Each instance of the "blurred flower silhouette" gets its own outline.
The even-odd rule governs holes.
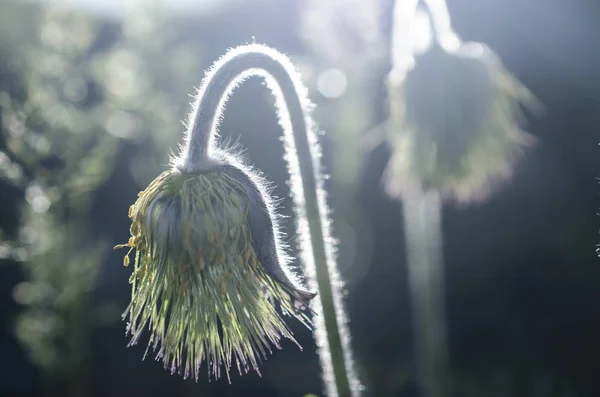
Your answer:
[[[308,327],[310,320],[304,311],[315,294],[298,289],[281,268],[286,258],[278,254],[276,236],[267,206],[268,198],[264,198],[257,186],[261,184],[257,175],[249,175],[234,165],[223,165],[202,173],[185,173],[175,168],[162,173],[141,194],[128,213],[132,221],[130,242],[115,248],[130,247],[123,264],[129,265],[129,253],[135,249],[135,263],[132,278],[132,299],[125,315],[129,315],[128,331],[132,336],[131,344],[135,344],[146,327],[151,329],[150,345],[155,349],[160,345],[158,357],[164,360],[165,367],[196,379],[202,362],[207,360],[215,378],[219,378],[223,364],[228,378],[231,365],[234,360],[240,373],[248,371],[250,366],[259,373],[258,364],[272,345],[278,348],[282,336],[295,342],[290,330],[276,310],[275,301],[279,302],[282,311],[295,317]]]
[[[383,176],[383,182],[388,194],[393,198],[402,200],[408,271],[411,297],[415,351],[417,359],[417,384],[421,394],[430,397],[444,397],[452,394],[445,321],[445,284],[443,258],[442,202],[446,200],[467,203],[487,198],[502,181],[510,177],[514,164],[526,146],[533,143],[533,138],[520,129],[521,105],[537,105],[536,99],[521,83],[514,78],[490,49],[480,43],[463,43],[453,31],[445,0],[407,0],[396,2],[394,10],[393,45],[391,49],[392,67],[388,83],[390,118],[385,128],[391,156]]]
[[[392,155],[384,176],[384,180],[388,194],[399,198],[406,189],[436,190],[443,197],[461,202],[482,199],[488,196],[499,182],[510,177],[514,165],[525,147],[534,143],[533,137],[522,131],[520,124],[522,120],[521,105],[529,105],[533,110],[538,103],[532,93],[511,75],[494,52],[485,45],[478,43],[464,43],[451,46],[441,42],[444,38],[432,22],[433,44],[425,53],[415,55],[415,66],[405,74],[392,72],[389,83],[392,116],[396,121],[388,131],[388,141],[392,148]]]

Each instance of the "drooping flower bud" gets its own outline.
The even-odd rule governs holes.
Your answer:
[[[227,373],[233,361],[241,372],[253,368],[258,371],[258,364],[272,345],[278,347],[282,336],[295,341],[290,330],[276,310],[275,300],[282,309],[309,326],[309,318],[302,312],[315,295],[297,288],[282,269],[271,217],[259,190],[247,174],[234,166],[225,165],[203,173],[189,174],[173,169],[166,171],[158,177],[142,192],[130,211],[132,221],[130,241],[125,246],[135,251],[134,271],[130,280],[132,287],[132,299],[126,313],[129,317],[128,331],[132,336],[132,344],[136,343],[144,329],[151,328],[150,346],[159,349],[158,355],[172,371],[183,368],[185,377],[192,375],[197,379],[199,367],[203,361],[210,363],[212,374],[218,379],[223,364]]]
[[[228,378],[233,363],[242,374],[252,368],[259,373],[259,362],[266,358],[272,346],[279,348],[281,339],[287,338],[298,344],[278,310],[294,317],[310,328],[310,320],[306,312],[310,301],[316,294],[303,290],[287,268],[289,260],[279,231],[278,218],[264,181],[259,175],[241,163],[237,156],[217,145],[215,124],[222,110],[222,100],[230,94],[235,82],[249,75],[248,70],[263,68],[270,75],[283,80],[288,70],[280,62],[275,51],[262,46],[250,45],[233,50],[216,64],[199,93],[181,155],[172,161],[172,167],[153,180],[130,208],[129,215],[132,221],[130,241],[115,248],[130,247],[124,262],[126,266],[130,263],[129,255],[135,250],[131,301],[124,315],[129,319],[127,330],[132,337],[131,344],[137,344],[145,328],[150,330],[149,349],[158,350],[157,359],[163,359],[166,368],[197,380],[202,363],[206,362],[213,377],[219,378],[223,367]],[[297,103],[294,112],[302,114],[302,108]],[[294,91],[287,96],[298,95]]]
[[[392,155],[384,177],[387,190],[392,196],[401,196],[406,189],[437,190],[443,197],[463,202],[485,198],[498,183],[509,178],[516,161],[526,147],[534,142],[534,138],[521,130],[521,105],[537,105],[536,99],[503,65],[497,56],[487,47],[478,43],[465,43],[451,53],[438,45],[416,58],[415,65],[400,82],[391,82],[392,106],[393,118],[400,121],[401,130],[389,131],[388,139],[392,147]]]

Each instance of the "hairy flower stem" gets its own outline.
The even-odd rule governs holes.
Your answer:
[[[290,81],[278,80],[287,105],[287,113],[279,107],[279,116],[284,132],[286,156],[291,176],[291,188],[294,201],[300,239],[301,255],[307,271],[309,288],[318,290],[319,294],[311,303],[311,308],[316,312],[315,325],[315,337],[318,345],[327,395],[331,397],[358,396],[360,385],[353,368],[353,360],[350,349],[350,338],[342,305],[341,282],[336,266],[333,250],[333,244],[329,231],[329,215],[321,170],[319,146],[312,120],[307,111],[309,101],[299,80]]]
[[[302,235],[303,256],[309,271],[309,288],[316,288],[319,292],[317,299],[313,301],[313,310],[321,316],[315,319],[316,337],[320,352],[328,396],[357,396],[359,392],[359,383],[352,367],[353,361],[350,355],[349,336],[343,311],[339,277],[331,247],[331,238],[328,234],[328,211],[323,188],[323,178],[320,171],[319,154],[315,148],[316,137],[310,127],[305,130],[293,127],[293,140],[296,152],[287,147],[288,156],[297,156],[298,167],[291,166],[295,161],[289,162],[293,179],[301,179],[301,187],[294,183],[294,199],[299,220],[299,229]]]

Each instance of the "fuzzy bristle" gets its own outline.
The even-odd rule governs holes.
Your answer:
[[[118,247],[129,247],[131,252],[135,250],[134,270],[131,278],[132,292],[131,302],[123,317],[128,317],[128,332],[132,337],[131,344],[137,344],[144,329],[150,329],[150,339],[148,347],[158,351],[157,359],[162,359],[167,369],[197,379],[202,362],[208,363],[210,376],[219,378],[223,367],[227,378],[234,362],[241,374],[252,368],[259,373],[259,362],[266,358],[272,347],[280,348],[281,338],[287,338],[297,344],[276,306],[310,327],[310,320],[303,310],[313,296],[298,295],[295,291],[273,279],[262,266],[253,246],[248,211],[248,197],[242,184],[230,175],[216,171],[192,174],[172,169],[161,174],[142,192],[130,211],[132,237],[128,243]]]

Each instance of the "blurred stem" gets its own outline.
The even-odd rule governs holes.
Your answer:
[[[448,388],[449,375],[446,339],[443,256],[443,238],[441,221],[442,201],[438,192],[432,191],[425,193],[416,188],[410,193],[403,194],[404,227],[408,264],[408,279],[410,295],[417,382],[423,397],[444,397],[450,394]],[[412,30],[414,23],[414,16],[420,0],[397,0],[394,9],[393,43],[390,53],[393,65],[390,77],[403,78],[410,67],[413,56]],[[403,124],[396,110],[394,84],[389,84],[390,109],[392,130],[401,131]],[[444,0],[426,0],[431,19],[436,9],[439,14],[446,9]],[[450,17],[431,22],[437,33],[448,30]]]
[[[437,192],[406,195],[403,198],[404,216],[404,227],[408,259],[408,275],[412,313],[412,320],[418,383],[424,397],[442,397],[448,395],[448,374],[446,332],[444,303],[444,276],[442,256],[441,199]]]

